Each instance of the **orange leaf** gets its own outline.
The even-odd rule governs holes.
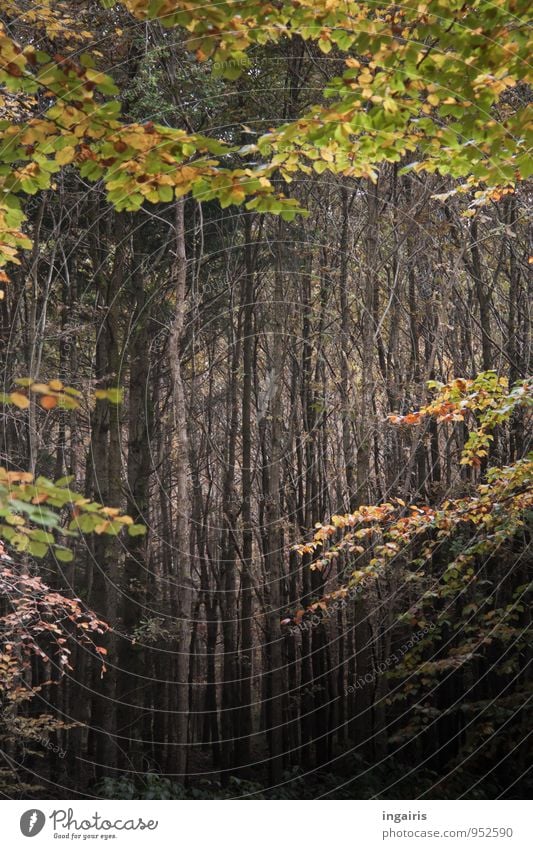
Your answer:
[[[32,504],[39,504],[43,503],[48,500],[49,496],[49,494],[45,493],[41,493],[37,495],[32,499]]]

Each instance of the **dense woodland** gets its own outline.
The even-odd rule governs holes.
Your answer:
[[[7,206],[0,222],[8,234],[1,311],[2,399],[0,438],[0,606],[1,792],[5,797],[48,798],[515,798],[527,793],[531,730],[530,529],[531,263],[527,156],[496,138],[483,151],[500,176],[485,175],[461,159],[480,123],[472,102],[435,118],[440,127],[475,116],[433,168],[418,167],[431,152],[429,123],[413,142],[394,147],[402,125],[386,130],[395,138],[377,156],[365,121],[332,143],[309,136],[291,160],[296,143],[288,132],[262,146],[261,137],[329,103],[323,88],[357,65],[370,119],[396,115],[398,91],[372,101],[372,40],[343,43],[291,23],[276,34],[221,48],[190,44],[192,3],[149,3],[48,2],[0,2],[5,89],[0,114],[4,148],[0,176],[27,216],[14,239]],[[144,128],[140,143],[113,126],[112,142],[52,110],[68,109],[66,56],[87,88],[89,107],[120,102],[122,126]],[[513,68],[484,108],[483,122],[524,127],[531,89]],[[188,135],[175,184],[156,180],[153,161],[120,164],[156,133],[160,150],[174,131]],[[414,34],[396,8],[317,2],[271,5],[272,15],[287,4],[321,22],[339,6],[356,6],[366,22],[384,21],[402,45]],[[523,30],[522,3],[470,3],[480,28],[496,26],[487,6],[514,18],[510,33]],[[421,39],[428,67],[440,48],[429,4],[404,4],[429,30]],[[211,175],[186,176],[210,157],[234,172],[228,196]],[[418,107],[422,121],[440,101],[437,77]],[[37,48],[35,85],[17,63]],[[105,169],[133,176],[139,199],[128,183],[114,185]],[[339,149],[356,143],[355,167],[341,163]],[[469,14],[467,5],[449,2],[451,24]],[[220,154],[194,141],[202,135],[228,148]],[[493,53],[474,40],[472,50],[490,66]],[[66,79],[55,79],[40,51],[47,52]],[[5,58],[13,43],[31,47],[23,54]],[[526,65],[527,49],[519,41],[514,55]],[[44,138],[56,121],[60,143]],[[48,159],[57,165],[40,184]]]

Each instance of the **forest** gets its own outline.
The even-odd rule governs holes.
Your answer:
[[[230,0],[203,4],[178,0],[0,0],[0,360],[0,797],[7,799],[516,799],[531,791],[531,520],[533,516],[531,433],[531,23],[526,0],[366,0]]]

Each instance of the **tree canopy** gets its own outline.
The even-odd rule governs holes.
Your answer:
[[[3,194],[2,222],[4,262],[16,260],[17,247],[28,247],[28,240],[19,232],[23,217],[19,196],[48,188],[61,167],[74,163],[89,181],[104,179],[110,201],[119,209],[136,210],[146,200],[156,203],[193,192],[196,199],[218,199],[225,205],[246,202],[249,209],[279,213],[290,221],[299,207],[274,189],[272,178],[277,171],[288,181],[298,171],[375,177],[375,166],[382,161],[398,162],[409,152],[414,158],[406,167],[464,178],[466,185],[500,190],[530,175],[531,109],[507,97],[516,84],[532,81],[528,59],[531,51],[526,2],[408,2],[398,6],[324,1],[268,4],[237,2],[198,6],[190,3],[129,2],[124,4],[136,17],[155,19],[164,26],[184,28],[187,44],[200,62],[213,58],[223,77],[233,79],[241,75],[249,62],[245,51],[250,45],[296,37],[315,43],[325,55],[334,48],[346,55],[344,73],[327,81],[323,101],[297,118],[262,135],[256,143],[235,149],[221,140],[151,123],[140,125],[121,122],[118,91],[110,76],[98,70],[98,59],[87,52],[80,53],[77,38],[68,53],[51,56],[31,43],[20,44],[4,30],[0,38],[1,80],[9,94],[5,107],[16,114],[2,121]],[[40,22],[51,34],[72,42],[69,27],[62,28],[63,6],[46,4],[51,15]],[[21,113],[17,109],[17,95],[53,101],[37,116],[27,99]],[[241,154],[244,168],[225,167],[220,157]],[[4,2],[4,11],[16,19],[25,7]],[[262,161],[246,166],[247,160],[260,154]]]

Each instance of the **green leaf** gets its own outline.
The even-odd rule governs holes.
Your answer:
[[[120,388],[113,388],[109,389],[101,390],[96,390],[95,394],[96,400],[106,400],[112,403],[118,404],[122,402],[123,398],[123,390]]]
[[[159,199],[163,202],[171,202],[174,197],[174,189],[170,186],[162,185],[164,186],[159,186],[158,191]]]
[[[54,536],[47,532],[39,529],[35,529],[31,531],[31,536],[32,540],[35,540],[45,544],[50,545],[54,543]]]
[[[65,487],[75,480],[75,476],[74,475],[70,475],[61,478],[56,481],[55,484],[57,487]]]
[[[35,540],[31,540],[28,549],[31,555],[38,558],[42,558],[47,554],[48,550],[48,546],[41,542]]]
[[[58,546],[54,547],[54,552],[57,559],[63,562],[71,562],[74,558],[74,554],[70,549]]]
[[[129,536],[135,537],[136,536],[140,536],[146,534],[147,530],[146,526],[139,524],[128,525],[128,532]]]
[[[11,544],[18,552],[22,552],[28,549],[29,541],[28,537],[24,534],[15,533],[10,540]]]

